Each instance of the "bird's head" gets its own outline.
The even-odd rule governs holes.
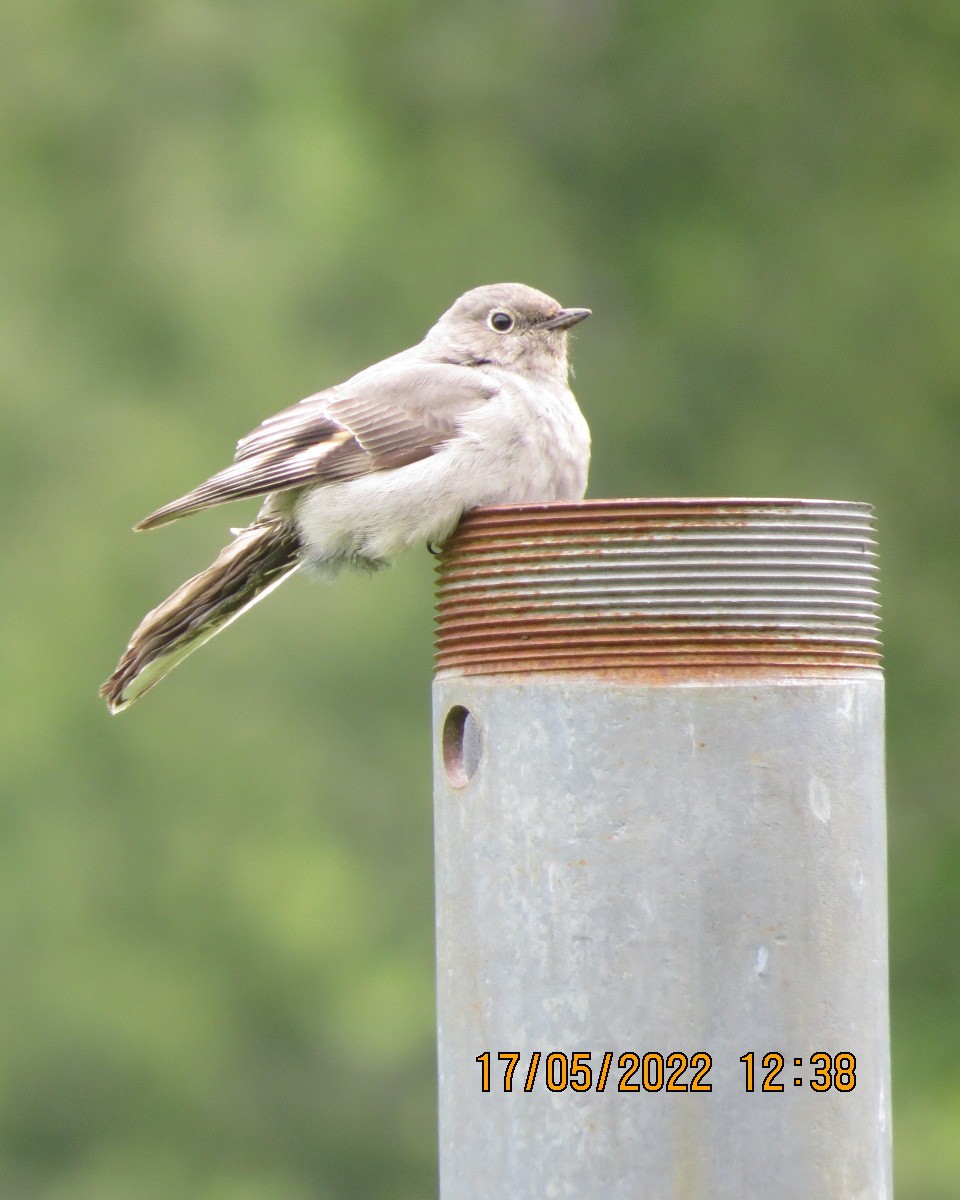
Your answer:
[[[465,293],[442,315],[424,340],[432,351],[451,361],[499,366],[532,375],[567,376],[567,330],[591,314],[586,308],[563,308],[558,302],[542,292],[519,283],[504,283],[478,287]]]

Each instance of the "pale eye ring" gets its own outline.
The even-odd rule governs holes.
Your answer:
[[[510,313],[503,310],[493,310],[489,315],[487,321],[488,326],[496,332],[501,333],[509,332],[514,326],[514,318]]]

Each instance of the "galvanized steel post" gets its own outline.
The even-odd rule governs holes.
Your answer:
[[[438,671],[434,687],[441,1198],[445,1200],[576,1198],[580,1200],[886,1199],[891,1195],[883,719],[873,530],[868,505],[798,500],[627,500],[480,510],[468,516],[439,562]]]

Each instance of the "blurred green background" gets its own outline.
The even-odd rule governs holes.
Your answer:
[[[252,504],[134,538],[130,524],[228,461],[234,440],[271,412],[416,340],[457,294],[478,283],[520,279],[596,314],[575,338],[576,389],[596,439],[591,495],[819,495],[874,501],[880,520],[889,692],[892,983],[897,1200],[953,1200],[960,1192],[960,624],[957,599],[960,558],[960,9],[954,0],[492,1],[280,0],[7,0],[0,18],[0,482],[3,508],[0,868],[0,1193],[4,1200],[303,1200],[430,1197],[435,1191],[430,734],[432,560],[418,551],[389,573],[324,588],[298,577],[124,716],[110,720],[95,693],[140,615],[211,557]]]

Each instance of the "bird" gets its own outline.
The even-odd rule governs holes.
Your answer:
[[[100,693],[112,713],[123,711],[193,652],[308,563],[320,577],[331,581],[345,566],[375,571],[411,544],[424,543],[438,553],[466,511],[479,506],[581,500],[585,494],[590,456],[590,430],[569,385],[567,331],[591,314],[588,308],[565,308],[545,293],[516,282],[475,287],[458,298],[418,343],[270,417],[237,443],[233,463],[140,521],[133,529],[150,530],[213,506],[250,497],[264,497],[255,521],[238,530],[210,566],[185,582],[144,617]]]

